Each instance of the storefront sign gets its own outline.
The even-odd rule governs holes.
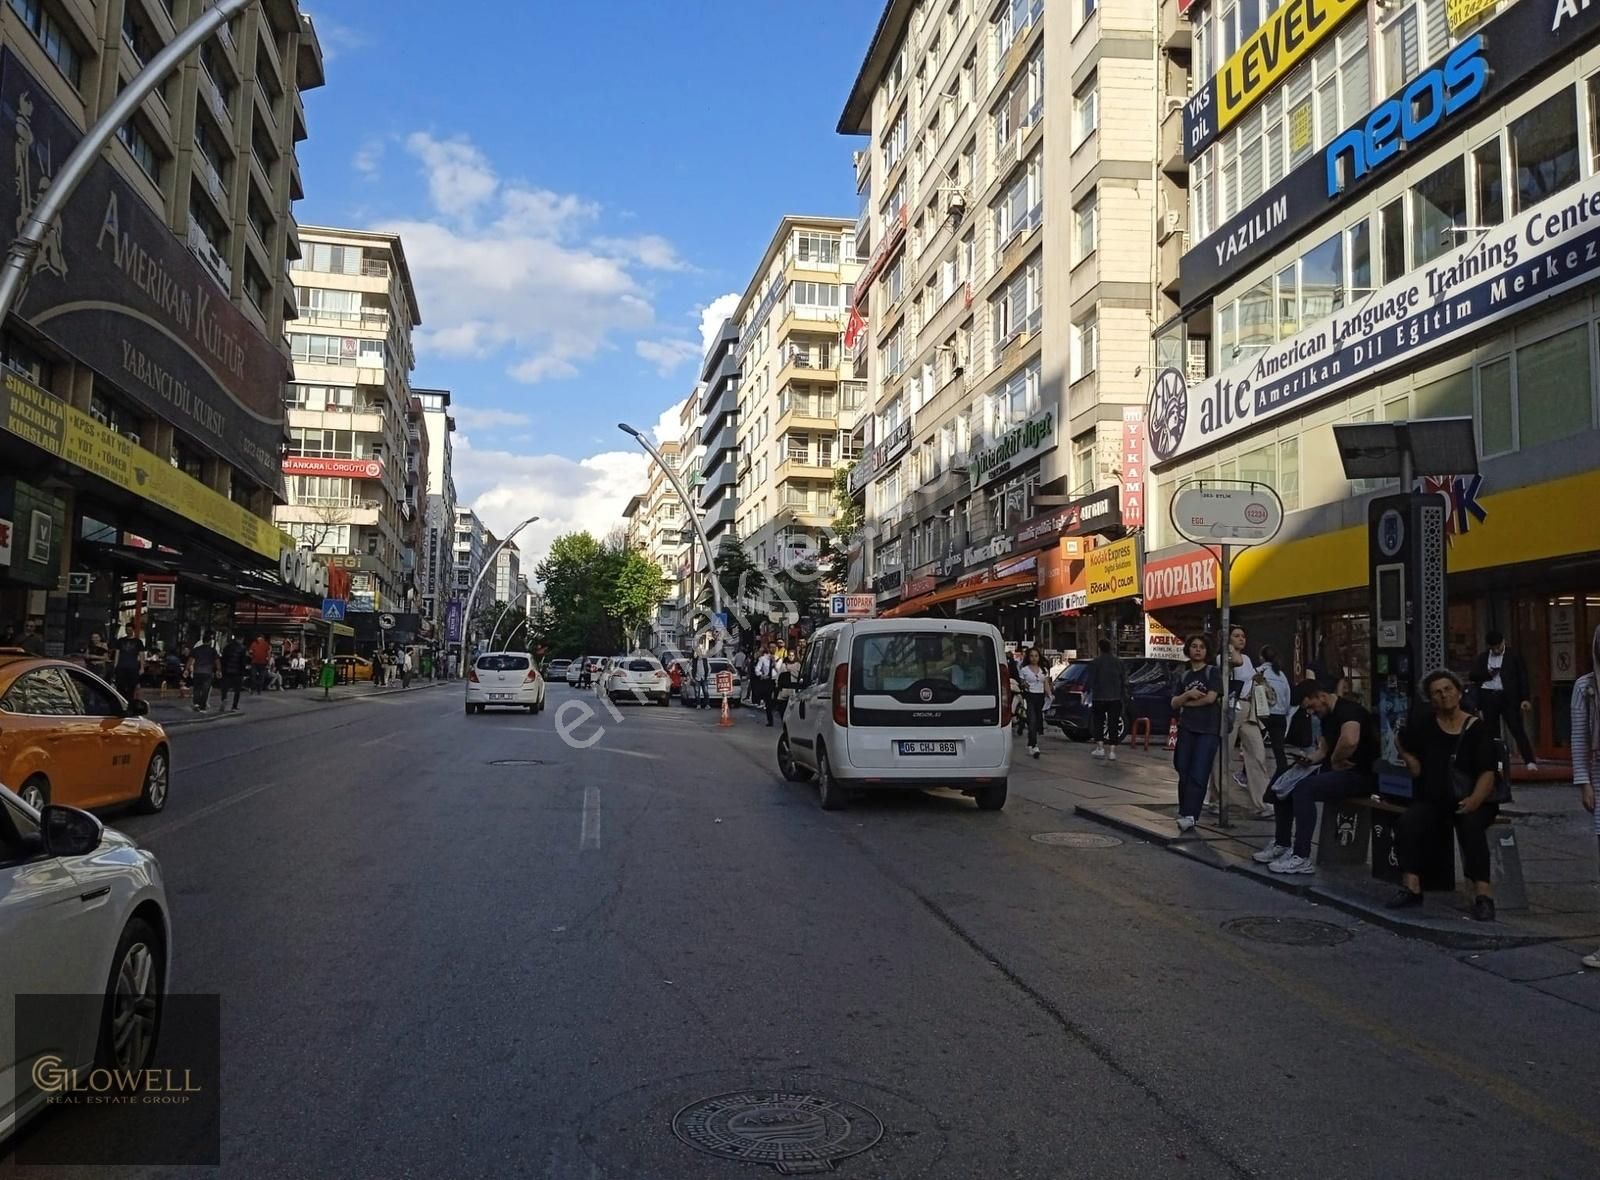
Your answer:
[[[450,644],[458,644],[462,642],[463,619],[463,602],[457,598],[452,598],[446,605],[446,641]]]
[[[15,310],[18,315],[79,360],[103,374],[151,415],[181,426],[258,483],[281,491],[280,448],[284,433],[283,387],[291,372],[277,342],[269,340],[231,301],[211,272],[103,156],[95,161],[47,237]],[[10,114],[0,123],[4,154],[17,160],[19,176],[0,189],[0,225],[21,225],[82,134],[17,57],[6,51],[0,58],[0,102]]]
[[[994,560],[1011,552],[1013,545],[1012,536],[1003,533],[964,550],[964,563],[968,566],[975,566]]]
[[[884,227],[884,235],[867,265],[860,273],[855,282],[856,302],[857,307],[865,307],[869,291],[873,282],[881,273],[906,235],[908,223],[908,206],[903,205],[889,224]]]
[[[1198,550],[1175,556],[1147,562],[1143,574],[1143,602],[1146,612],[1184,605],[1216,603],[1218,560],[1210,552]]]
[[[1130,529],[1144,526],[1145,474],[1145,411],[1143,407],[1124,407],[1123,418],[1120,475],[1122,524]]]
[[[1087,607],[1084,550],[1084,538],[1062,539],[1057,547],[1044,550],[1039,554],[1038,575],[1038,588],[1041,618]]]
[[[848,479],[849,495],[854,496],[860,492],[881,474],[887,472],[895,461],[909,449],[912,425],[909,419],[895,428],[884,441],[863,454],[851,470]]]
[[[1200,544],[1253,545],[1268,542],[1277,535],[1283,520],[1282,503],[1275,491],[1265,485],[1257,484],[1236,487],[1187,484],[1178,490],[1172,501],[1171,516],[1174,527],[1186,539]]]
[[[1456,32],[1471,23],[1484,13],[1493,9],[1499,0],[1446,0],[1446,16],[1448,25],[1452,32]]]
[[[1193,160],[1350,16],[1362,8],[1366,0],[1287,0],[1250,35],[1215,75],[1186,104],[1184,110],[1184,146],[1186,159]]]
[[[1437,142],[1475,113],[1492,108],[1497,99],[1585,43],[1600,26],[1600,5],[1583,4],[1581,0],[1518,0],[1450,54],[1450,61],[1461,55],[1452,81],[1435,70],[1403,87],[1345,131],[1324,153],[1317,153],[1183,255],[1180,265],[1182,307],[1190,309],[1225,283],[1272,256],[1358,192],[1414,156],[1397,148],[1423,138]],[[1351,162],[1354,136],[1365,159],[1360,174],[1348,176],[1330,201],[1329,169],[1338,157]],[[1446,105],[1451,97],[1458,98],[1470,89],[1471,97]],[[1480,83],[1474,79],[1479,68],[1487,71]]]
[[[995,577],[1000,578],[1035,572],[1037,568],[1037,556],[1029,556],[1029,557],[997,565],[995,569]]]
[[[970,465],[969,471],[972,489],[980,488],[1009,473],[1030,460],[1055,448],[1056,444],[1056,422],[1054,409],[1046,409],[1006,432],[994,445],[977,452]]]
[[[1149,406],[1151,448],[1160,462],[1169,462],[1316,402],[1356,382],[1370,380],[1402,364],[1414,365],[1427,353],[1460,338],[1477,335],[1487,326],[1600,275],[1600,175],[1595,175],[1492,230],[1270,349],[1188,389],[1170,385],[1175,369],[1163,372]]]
[[[372,479],[380,479],[383,474],[383,463],[378,459],[346,459],[294,456],[283,459],[283,470],[286,475],[303,475],[326,476]]]
[[[139,497],[152,502],[270,560],[276,560],[281,548],[292,543],[273,525],[177,469],[171,463],[136,445],[8,368],[0,382],[0,428]]]
[[[923,575],[910,580],[905,584],[904,595],[908,599],[922,596],[933,592],[937,585],[937,577],[930,575]]]
[[[834,618],[862,618],[871,617],[875,611],[875,596],[870,594],[831,595],[830,616]]]
[[[879,574],[873,580],[872,587],[875,593],[882,594],[893,592],[898,592],[903,582],[903,569],[894,569]]]
[[[1126,523],[1121,506],[1120,487],[1113,485],[1070,504],[1067,509],[1077,517],[1064,531],[1077,535],[1102,534],[1121,530]]]
[[[1040,601],[1040,618],[1079,612],[1087,608],[1089,601],[1086,590],[1075,590],[1063,595],[1054,596]]]
[[[1145,639],[1144,654],[1146,659],[1184,659],[1184,640],[1149,615],[1144,616]]]
[[[12,522],[8,519],[0,518],[0,565],[9,566],[11,562],[12,528]]]
[[[1137,537],[1129,537],[1092,550],[1086,557],[1086,570],[1088,602],[1094,604],[1138,596],[1140,588],[1138,574]]]
[[[293,548],[284,548],[279,555],[279,575],[284,585],[319,600],[328,597],[329,572],[326,566],[312,559],[312,554]]]
[[[0,532],[3,536],[0,564],[6,566],[8,580],[45,590],[57,590],[61,582],[62,546],[67,518],[65,501],[40,488],[14,478],[2,478],[0,482]]]

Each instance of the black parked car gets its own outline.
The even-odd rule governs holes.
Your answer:
[[[1184,663],[1176,660],[1124,658],[1128,689],[1119,739],[1126,737],[1130,720],[1144,716],[1150,719],[1152,736],[1165,735],[1171,719],[1172,680]],[[1056,725],[1069,740],[1088,741],[1093,737],[1091,708],[1093,701],[1088,685],[1090,661],[1082,660],[1071,663],[1054,682],[1052,702],[1046,714],[1046,725]]]

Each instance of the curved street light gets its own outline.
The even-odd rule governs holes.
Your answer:
[[[716,612],[719,617],[725,616],[724,595],[715,566],[715,559],[706,534],[688,492],[674,468],[665,461],[656,448],[640,431],[626,423],[618,423],[618,428],[635,439],[653,460],[660,466],[684,504],[704,552],[708,565],[708,578],[712,588]],[[692,601],[690,607],[692,613],[693,607]]]
[[[536,515],[528,518],[516,526],[507,537],[502,540],[488,556],[469,593],[463,614],[462,637],[462,648],[458,674],[465,677],[470,635],[473,606],[484,578],[494,565],[499,553],[525,528],[541,518]]]

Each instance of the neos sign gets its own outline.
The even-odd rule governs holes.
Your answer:
[[[285,549],[280,551],[279,573],[284,584],[320,600],[328,596],[328,568],[313,560],[311,555],[299,550]]]
[[[1447,56],[1442,64],[1420,75],[1398,95],[1377,106],[1360,126],[1349,129],[1332,142],[1325,151],[1327,196],[1333,197],[1407,146],[1415,144],[1435,128],[1440,121],[1480,97],[1489,78],[1482,34],[1466,39]]]
[[[1245,487],[1207,487],[1192,483],[1180,488],[1174,496],[1171,507],[1171,518],[1178,532],[1187,539],[1197,543],[1222,543],[1232,545],[1254,545],[1270,541],[1281,528],[1283,516],[1282,503],[1274,490],[1262,484]]]

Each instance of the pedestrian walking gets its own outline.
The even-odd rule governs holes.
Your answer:
[[[25,621],[24,632],[17,645],[30,655],[42,658],[46,655],[46,645],[40,622],[37,618],[30,618]]]
[[[380,687],[384,685],[387,671],[386,666],[385,653],[380,649],[375,649],[371,661],[371,682],[374,687]]]
[[[264,635],[259,634],[250,645],[248,651],[251,679],[251,694],[260,694],[266,692],[268,681],[268,673],[272,655],[271,646]]]
[[[1600,852],[1600,808],[1597,804],[1596,794],[1600,784],[1600,626],[1592,638],[1590,672],[1575,682],[1572,698],[1570,719],[1571,746],[1574,783],[1579,786],[1582,805],[1593,815],[1597,848]],[[1581,962],[1587,967],[1600,969],[1600,949],[1584,957]]]
[[[133,623],[126,624],[124,635],[116,640],[113,667],[113,676],[116,689],[125,699],[131,702],[137,698],[145,645],[139,637]]]
[[[231,690],[233,699],[232,710],[239,711],[239,700],[243,681],[249,662],[248,652],[236,634],[231,635],[221,651],[219,662],[220,676],[219,713],[228,710],[227,698]]]
[[[773,726],[773,713],[775,701],[775,690],[776,658],[770,643],[763,643],[761,653],[756,661],[754,677],[757,703],[765,707],[767,727]]]
[[[706,708],[711,706],[710,688],[709,684],[711,675],[709,659],[703,649],[692,657],[691,674],[697,707]]]
[[[1292,785],[1285,796],[1282,780],[1273,786],[1276,832],[1273,843],[1253,856],[1275,874],[1310,874],[1317,871],[1311,859],[1311,847],[1317,819],[1317,804],[1373,794],[1376,788],[1375,767],[1380,749],[1373,715],[1356,701],[1338,695],[1339,680],[1328,676],[1307,698],[1307,707],[1321,719],[1322,735],[1306,762],[1318,770]]]
[[[1123,701],[1127,691],[1127,676],[1125,664],[1113,652],[1111,642],[1102,638],[1098,645],[1099,654],[1091,662],[1088,676],[1092,702],[1091,708],[1092,728],[1096,743],[1091,752],[1093,757],[1116,761],[1116,750],[1121,740],[1124,721]]]
[[[1178,733],[1174,764],[1178,777],[1178,827],[1181,834],[1191,831],[1197,824],[1216,762],[1220,739],[1220,698],[1222,694],[1221,672],[1211,661],[1211,642],[1205,635],[1195,634],[1185,642],[1188,665],[1175,676],[1170,706],[1178,715]]]
[[[1526,728],[1526,716],[1531,713],[1530,687],[1526,664],[1519,653],[1507,649],[1503,633],[1494,629],[1486,634],[1487,649],[1479,655],[1470,677],[1477,690],[1478,711],[1493,737],[1499,738],[1502,721],[1509,730],[1527,769],[1536,770],[1537,764]]]
[[[1260,650],[1259,668],[1263,674],[1269,709],[1265,716],[1261,718],[1274,759],[1276,774],[1281,775],[1288,769],[1285,743],[1290,715],[1293,709],[1289,681],[1278,665],[1275,649],[1264,645]]]
[[[408,688],[412,672],[412,657],[409,649],[402,648],[399,657],[399,668],[402,688]]]
[[[91,633],[90,639],[82,654],[82,658],[85,668],[103,678],[109,678],[111,674],[111,653],[101,633],[96,631]]]
[[[785,658],[777,665],[774,683],[777,711],[780,717],[786,712],[788,702],[795,691],[801,667],[798,651],[785,652]]]
[[[1043,714],[1045,705],[1052,695],[1052,688],[1040,649],[1033,647],[1028,649],[1024,662],[1018,670],[1027,712],[1027,752],[1036,759],[1040,757],[1039,740],[1043,727]]]
[[[1423,693],[1433,708],[1396,732],[1397,748],[1413,780],[1413,798],[1396,825],[1396,852],[1402,873],[1402,886],[1386,905],[1394,910],[1423,904],[1422,874],[1429,854],[1439,835],[1453,825],[1460,848],[1464,874],[1473,884],[1472,918],[1487,922],[1495,919],[1488,834],[1501,802],[1494,797],[1501,771],[1492,730],[1460,706],[1464,688],[1453,672],[1438,669],[1423,680]]]
[[[192,688],[192,710],[198,712],[207,712],[212,685],[217,674],[220,654],[213,642],[212,634],[208,632],[202,636],[201,642],[191,650],[188,667]]]
[[[1238,752],[1243,764],[1242,781],[1230,773],[1219,784],[1228,795],[1230,804],[1246,815],[1267,819],[1275,818],[1274,809],[1264,801],[1274,774],[1267,761],[1267,735],[1263,719],[1268,714],[1268,693],[1264,672],[1257,668],[1244,691],[1228,703],[1231,709],[1230,750]]]

